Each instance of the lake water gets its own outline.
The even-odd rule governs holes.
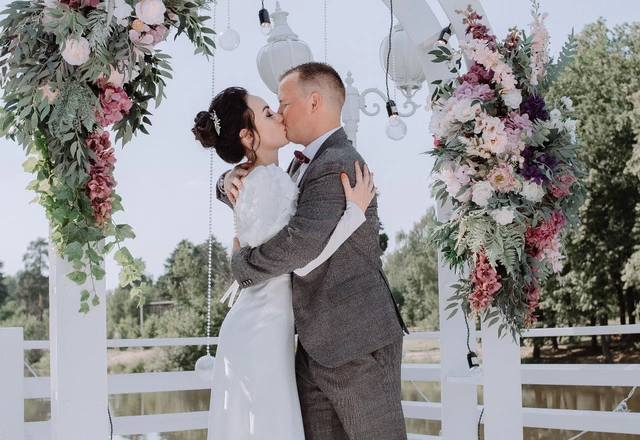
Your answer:
[[[529,386],[524,385],[523,390],[523,406],[528,407],[612,411],[619,402],[626,397],[630,389],[625,387]],[[119,395],[110,396],[110,404],[113,416],[131,416],[208,410],[209,402],[209,391],[192,391],[170,392]],[[206,440],[206,430],[118,437],[114,435],[114,440]],[[50,405],[48,399],[30,399],[25,401],[25,421],[47,420],[50,416]],[[532,429],[524,428],[524,440],[567,440],[580,433],[576,431],[567,431]],[[438,435],[441,422],[407,419],[408,431],[412,433]],[[640,440],[640,425],[637,435],[623,435],[596,433],[588,433],[580,437],[580,440]],[[431,382],[417,382],[416,384],[427,398],[433,402],[440,402],[440,384]],[[403,382],[403,400],[424,401],[422,397],[410,382]],[[635,412],[640,411],[640,389],[628,402],[630,409]],[[482,404],[482,387],[479,387],[479,403]]]

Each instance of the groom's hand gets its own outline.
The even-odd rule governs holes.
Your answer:
[[[250,167],[253,165],[249,161],[236,166],[233,170],[232,170],[226,174],[224,181],[224,189],[227,196],[230,202],[235,206],[237,199],[239,195],[239,192],[243,185],[242,180],[248,175]]]

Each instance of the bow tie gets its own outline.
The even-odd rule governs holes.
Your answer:
[[[295,157],[300,164],[308,164],[310,161],[310,159],[304,155],[301,151],[296,150],[294,153]]]

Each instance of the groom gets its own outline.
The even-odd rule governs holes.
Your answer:
[[[377,204],[375,198],[366,211],[366,222],[322,265],[303,278],[293,275],[293,305],[296,329],[299,339],[296,355],[296,374],[306,440],[405,440],[407,436],[401,404],[400,377],[403,331],[407,332],[382,269]],[[234,276],[242,286],[257,284],[304,266],[321,253],[345,209],[345,197],[340,176],[344,172],[355,182],[354,162],[365,163],[348,139],[339,122],[346,91],[340,77],[328,64],[312,62],[291,69],[281,77],[278,96],[288,139],[305,147],[291,163],[287,171],[297,183],[300,191],[296,213],[285,228],[269,241],[256,248],[245,247],[234,253],[231,264]],[[237,197],[245,171],[238,167],[223,178],[218,186],[218,198],[228,204]]]

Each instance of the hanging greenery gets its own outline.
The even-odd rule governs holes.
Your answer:
[[[196,54],[213,55],[213,31],[203,25],[209,17],[199,15],[199,11],[207,6],[210,0],[107,0],[13,1],[2,14],[0,41],[0,81],[3,91],[4,106],[0,111],[0,134],[20,143],[29,156],[22,167],[36,177],[27,187],[38,195],[34,200],[44,206],[51,230],[51,240],[59,256],[66,257],[73,265],[74,271],[66,275],[80,286],[91,279],[91,288],[82,291],[80,312],[86,313],[99,303],[94,281],[104,278],[103,259],[116,247],[114,259],[121,267],[120,286],[132,285],[131,296],[143,304],[146,285],[140,277],[144,268],[121,243],[126,239],[136,237],[130,225],[114,223],[112,215],[122,209],[121,199],[115,190],[114,170],[116,159],[112,143],[120,140],[124,146],[139,132],[146,134],[150,122],[149,102],[153,100],[157,109],[164,96],[165,80],[171,78],[170,56],[155,48],[171,34],[185,34],[194,45]]]

